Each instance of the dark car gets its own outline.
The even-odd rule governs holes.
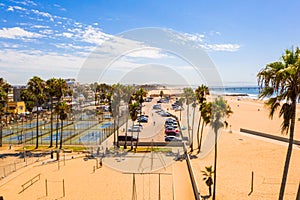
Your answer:
[[[165,139],[166,142],[172,142],[172,141],[176,142],[180,142],[183,140],[181,138],[174,136],[166,136]]]
[[[131,137],[133,136],[126,136],[128,137],[126,138],[127,137],[123,135],[119,135],[118,137],[118,141],[125,141],[127,139],[127,141],[131,141],[132,138],[132,141],[138,141],[137,137],[135,136]]]

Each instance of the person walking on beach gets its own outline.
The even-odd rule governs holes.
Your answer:
[[[100,165],[100,169],[102,166],[102,158],[101,156],[99,163]]]

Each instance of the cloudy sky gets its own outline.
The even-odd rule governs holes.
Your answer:
[[[295,0],[289,1],[248,0],[244,1],[210,1],[206,0],[194,1],[175,1],[171,0],[161,1],[157,0],[147,1],[103,1],[99,0],[81,1],[77,0],[67,1],[50,0],[46,1],[16,0],[0,0],[0,76],[12,84],[25,84],[31,76],[38,75],[45,79],[53,77],[76,78],[80,70],[85,64],[90,55],[106,41],[123,32],[137,28],[152,27],[158,27],[175,31],[183,35],[185,40],[193,41],[196,47],[200,47],[207,53],[217,69],[225,85],[256,85],[256,73],[268,63],[279,59],[284,50],[293,46],[299,46],[300,38],[300,29],[298,25],[298,10],[300,6],[300,2]],[[131,52],[131,58],[143,53],[142,57],[150,57],[154,59],[161,59],[166,53],[158,55],[161,51],[148,51]],[[153,69],[143,60],[141,67],[147,65],[146,69]],[[178,60],[177,65],[182,64],[182,68],[187,64]],[[164,65],[176,65],[172,60]],[[154,62],[159,66],[162,62]],[[131,63],[137,64],[137,60]]]

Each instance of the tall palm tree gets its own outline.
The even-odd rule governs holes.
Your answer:
[[[183,93],[185,100],[185,101],[187,108],[187,123],[188,129],[187,127],[188,133],[189,141],[192,142],[191,140],[192,140],[190,133],[191,127],[190,129],[189,123],[190,125],[189,120],[190,122],[189,115],[189,106],[193,101],[193,99],[194,93],[192,88],[184,88],[184,95]]]
[[[62,98],[66,95],[72,95],[72,90],[70,90],[66,82],[66,80],[59,78],[60,79],[56,79],[54,86],[55,95],[57,99],[58,102],[56,103],[59,104],[62,100]],[[57,115],[56,124],[56,149],[58,146],[58,136],[59,120],[59,115]]]
[[[179,97],[178,104],[180,108],[180,120],[181,122],[181,117],[183,106],[184,100],[185,99],[181,97],[180,99]]]
[[[142,87],[138,89],[135,93],[136,101],[138,102],[139,106],[140,110],[139,108],[139,114],[141,118],[142,113],[142,109],[143,105],[142,105],[144,101],[144,97],[148,96],[147,95],[147,91],[143,88]],[[137,138],[139,141],[139,138],[140,128],[137,130],[139,130],[138,133]],[[136,144],[136,148],[137,148],[138,142],[137,140]],[[139,127],[140,125],[140,120],[139,122]]]
[[[55,112],[59,117],[59,118],[61,121],[61,126],[60,139],[60,143],[59,148],[62,149],[63,137],[63,121],[68,118],[68,113],[70,113],[70,106],[64,101],[60,101],[55,107]]]
[[[283,117],[283,122],[281,126],[281,134],[289,134],[289,142],[282,178],[279,196],[279,200],[283,199],[289,167],[292,151],[293,145],[295,124],[296,112],[296,103],[299,99],[300,85],[300,49],[297,47],[296,49],[286,50],[279,61],[268,64],[267,66],[258,73],[258,82],[260,90],[260,98],[269,97],[265,104],[270,108],[269,117],[273,118],[275,111],[280,108],[279,115],[281,117]]]
[[[164,94],[163,90],[161,90],[159,95],[160,97],[161,98],[162,98]]]
[[[125,122],[126,120],[125,131],[125,136],[124,149],[128,148],[127,147],[127,142],[128,126],[129,110],[129,105],[132,104],[132,96],[134,89],[134,87],[129,85],[124,88],[123,96],[123,100],[126,106],[126,112],[125,110],[126,117]]]
[[[201,120],[202,118],[201,111],[203,108],[203,103],[206,102],[206,95],[209,95],[209,88],[205,85],[201,84],[203,85],[199,86],[198,87],[195,91],[195,94],[199,104],[199,110],[200,114],[199,119],[197,130],[197,135],[198,149],[198,153],[200,153],[201,146],[200,141],[202,138],[202,134],[200,138],[199,130],[200,131]]]
[[[224,120],[232,113],[233,113],[230,107],[227,103],[228,102],[221,97],[218,97],[212,102],[211,107],[211,119],[210,124],[214,132],[215,144],[214,164],[214,180],[213,191],[213,195],[212,199],[215,200],[216,196],[216,185],[217,181],[216,177],[217,173],[217,138],[219,129],[227,125],[228,123]]]
[[[31,129],[32,116],[32,112],[35,105],[35,99],[33,94],[32,96],[32,92],[31,94],[27,89],[23,90],[22,89],[21,96],[20,94],[22,100],[25,102],[26,109],[30,114],[30,127]],[[33,138],[32,139],[33,141]]]
[[[2,117],[4,112],[3,111],[3,110],[6,105],[7,108],[8,97],[8,93],[9,89],[11,86],[11,85],[5,82],[3,78],[0,78],[0,147],[2,147],[2,134],[3,128]]]
[[[212,190],[211,186],[213,185],[213,181],[212,176],[214,173],[213,168],[212,170],[212,166],[207,167],[206,165],[205,169],[206,169],[205,171],[201,171],[203,176],[204,176],[203,180],[204,180],[209,189],[209,196],[208,196],[209,198],[212,194]]]
[[[206,125],[210,123],[211,117],[211,104],[212,106],[211,102],[203,102],[201,105],[201,111],[200,109],[201,118],[203,119],[202,122],[200,134],[199,140],[198,153],[202,152],[201,151],[201,148],[203,135],[204,125]]]
[[[115,122],[114,124],[116,124],[116,130],[114,130],[114,135],[115,133],[114,140],[116,143],[117,147],[119,147],[119,143],[118,139],[119,133],[120,113],[120,105],[122,97],[123,87],[122,85],[118,83],[113,85],[113,90],[111,106]]]
[[[190,147],[190,152],[193,152],[194,136],[194,126],[195,112],[197,105],[195,95],[192,100],[193,101],[192,106],[193,109],[192,122],[191,139],[192,137]]]
[[[39,135],[39,120],[40,106],[44,103],[45,99],[45,85],[46,85],[45,81],[40,78],[40,77],[35,76],[29,80],[27,84],[27,89],[32,95],[35,101],[35,105],[37,109],[36,112],[37,112],[36,127],[36,146],[35,148],[37,149],[39,145],[39,139],[38,141]]]
[[[134,102],[134,103],[129,104],[129,111],[130,117],[132,121],[131,139],[131,151],[133,148],[133,135],[134,123],[137,119],[138,115],[137,111],[139,107],[139,103],[138,102]]]
[[[49,147],[52,147],[53,145],[53,100],[56,96],[57,87],[56,89],[57,83],[57,79],[55,78],[51,78],[46,81],[46,92],[50,99],[50,130],[50,143]]]

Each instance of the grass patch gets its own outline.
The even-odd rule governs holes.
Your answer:
[[[35,149],[35,145],[27,145],[23,147],[21,147],[21,146],[15,149],[15,151],[24,151],[24,149],[25,147],[26,151],[37,152],[47,152],[52,150],[56,150],[60,148],[51,147],[51,148],[48,146],[39,146],[38,149]],[[80,152],[88,149],[84,146],[79,145],[77,146],[63,146],[63,149],[68,150],[72,150],[72,152]]]
[[[168,148],[152,147],[154,148],[148,147],[137,147],[135,150],[135,146],[132,151],[136,153],[140,153],[155,152],[160,152],[167,153],[172,152],[172,148]],[[130,146],[127,146],[127,150],[126,148],[125,150],[123,146],[118,149],[120,150],[128,151],[129,152],[131,148]],[[113,146],[110,150],[114,150]]]

